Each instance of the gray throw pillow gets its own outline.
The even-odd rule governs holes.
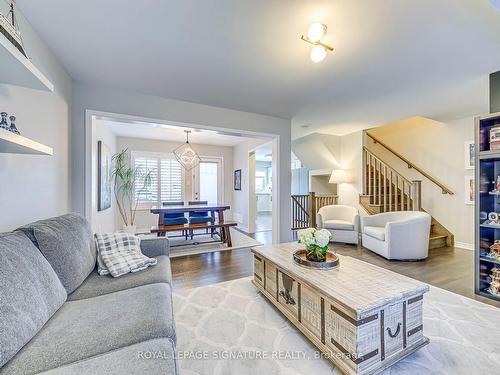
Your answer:
[[[49,319],[63,304],[67,297],[65,290],[53,269],[44,257],[28,238],[22,232],[0,234],[0,358],[0,368],[9,361],[25,344],[29,342]]]
[[[20,228],[33,242],[40,250],[57,274],[68,294],[72,293],[76,288],[80,286],[87,276],[94,270],[96,263],[96,251],[94,242],[89,223],[84,217],[74,214],[68,214],[45,220],[38,221],[24,226]]]

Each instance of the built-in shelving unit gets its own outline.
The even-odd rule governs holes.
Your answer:
[[[41,72],[36,68],[34,64],[19,51],[4,35],[0,33],[0,83],[4,83],[46,91],[54,91],[54,86],[50,80]]]
[[[34,66],[34,64],[19,51],[4,35],[0,33],[0,83],[8,84],[46,91],[53,92],[55,87],[48,78]],[[4,129],[0,129],[0,153],[26,154],[49,155],[53,155],[53,149],[50,147]],[[7,110],[7,108],[2,108],[2,110]]]
[[[47,155],[53,155],[53,149],[50,147],[34,141],[30,139],[3,129],[0,129],[0,153],[30,154]]]
[[[500,222],[490,221],[489,213],[496,213],[500,217],[500,148],[496,140],[500,134],[500,113],[497,113],[476,118],[475,165],[475,188],[476,192],[475,219],[475,293],[496,300],[500,300],[500,295],[496,293],[499,280],[495,278],[500,269],[500,261],[493,254],[496,250],[497,245],[493,246],[496,240],[500,240]],[[490,140],[490,135],[493,135],[493,140]]]

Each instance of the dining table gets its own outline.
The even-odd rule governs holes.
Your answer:
[[[178,213],[201,212],[209,212],[213,219],[217,219],[220,223],[224,221],[224,211],[229,210],[230,206],[226,204],[218,204],[220,203],[213,204],[209,203],[207,204],[201,204],[191,205],[187,204],[179,205],[153,206],[150,211],[151,213],[159,215],[158,225],[164,225],[163,220],[165,213]]]
[[[220,229],[220,241],[231,247],[232,243],[230,231],[230,227],[238,226],[236,222],[224,220],[224,211],[229,210],[230,206],[226,204],[189,204],[175,205],[153,206],[150,210],[151,214],[158,214],[158,225],[151,228],[151,233],[155,233],[159,236],[164,236],[168,232],[182,231],[187,241],[189,231],[192,239],[195,230],[200,229],[204,229],[211,232],[212,236],[217,233],[217,229]],[[208,212],[212,218],[212,222],[206,223],[194,224],[190,223],[178,225],[164,225],[164,214],[185,213],[192,213],[194,212]],[[185,246],[186,244],[176,245],[179,246]]]

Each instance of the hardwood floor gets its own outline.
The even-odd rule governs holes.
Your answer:
[[[473,291],[473,255],[471,251],[452,247],[429,250],[429,256],[425,261],[413,262],[407,262],[389,261],[363,248],[341,244],[332,245],[339,254],[351,256],[362,260],[458,294],[484,302],[500,308],[500,303],[475,295]],[[249,276],[253,275],[253,259],[250,249],[240,249],[236,250],[220,252],[175,258],[171,260],[172,265],[173,287],[178,290],[211,284]],[[258,232],[252,237],[267,244],[271,242],[270,232]]]

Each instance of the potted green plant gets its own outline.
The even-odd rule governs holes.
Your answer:
[[[306,256],[307,260],[314,262],[325,262],[326,258],[325,254],[328,252],[328,245],[332,237],[331,233],[327,229],[322,229],[318,230],[314,228],[308,228],[297,231],[299,242],[306,246]]]
[[[112,168],[112,177],[114,184],[113,186],[114,194],[118,209],[123,222],[123,230],[128,233],[135,234],[136,230],[135,218],[138,205],[138,197],[142,194],[146,192],[151,185],[151,172],[139,167],[133,167],[130,162],[128,150],[127,148],[112,156],[113,165]],[[136,191],[137,186],[141,187]]]

